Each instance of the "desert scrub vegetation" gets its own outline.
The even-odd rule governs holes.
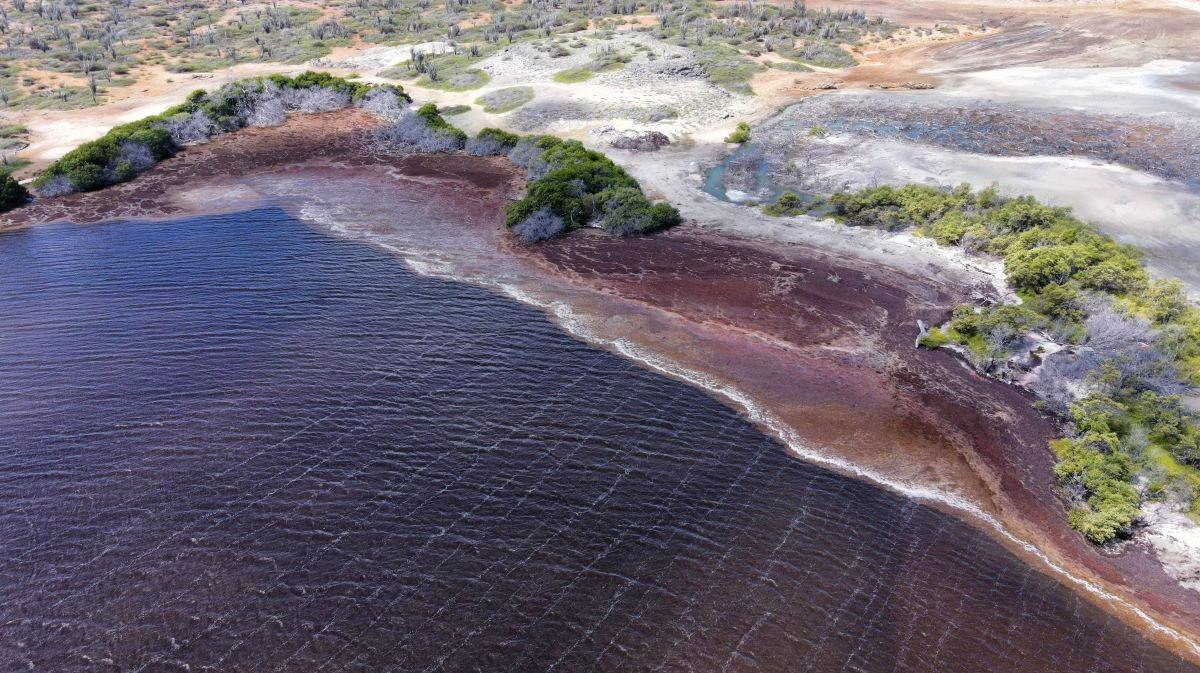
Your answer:
[[[743,95],[756,95],[749,83],[755,74],[764,70],[765,66],[750,58],[734,47],[718,43],[697,45],[697,60],[711,82],[731,92]]]
[[[438,55],[415,52],[405,65],[412,67],[413,71],[420,75],[415,82],[418,86],[448,91],[464,91],[479,88],[487,84],[489,77],[486,72],[470,66],[480,60],[482,56],[477,48],[473,53],[458,53],[456,47],[453,52]]]
[[[555,73],[552,78],[555,81],[561,83],[576,83],[588,80],[592,75],[592,71],[586,66],[578,66],[564,69]]]
[[[501,114],[515,109],[533,100],[535,91],[530,86],[518,86],[492,91],[477,98],[475,104],[480,105],[485,112],[492,114]]]
[[[786,4],[768,4],[748,2],[735,2],[720,6],[703,3],[688,3],[670,6],[658,15],[657,35],[662,39],[698,50],[698,60],[714,83],[736,93],[753,95],[749,80],[766,66],[752,59],[770,51],[797,63],[839,68],[856,64],[852,55],[843,48],[843,44],[861,44],[864,40],[891,35],[897,27],[879,18],[871,18],[860,10],[824,9],[814,11],[798,0]]]
[[[205,71],[249,61],[302,62],[328,53],[332,47],[351,44],[353,30],[340,23],[321,19],[322,9],[315,3],[237,5],[223,1],[174,3],[133,0],[93,3],[64,0],[54,2],[15,0],[0,15],[0,30],[6,37],[2,51],[9,75],[0,78],[0,102],[16,108],[75,107],[97,103],[108,88],[133,84],[146,68],[160,66],[172,72]]]
[[[813,72],[812,68],[807,66],[802,63],[798,63],[785,61],[773,61],[766,64],[769,68],[783,71],[800,73],[807,72]]]
[[[588,225],[597,226],[617,235],[644,234],[673,226],[680,221],[679,212],[672,206],[663,202],[653,203],[646,197],[635,179],[601,153],[586,149],[577,141],[564,141],[551,135],[522,137],[507,156],[527,173],[527,189],[525,197],[507,206],[505,223],[524,241],[533,242]]]
[[[856,10],[810,9],[797,0],[785,5],[739,2],[719,5],[711,0],[615,0],[606,3],[558,2],[536,0],[500,6],[490,0],[296,0],[286,3],[235,3],[230,0],[190,0],[186,2],[131,0],[91,3],[74,0],[9,0],[0,17],[4,66],[0,73],[0,105],[22,109],[83,107],[100,101],[115,87],[132,85],[160,68],[180,73],[209,71],[248,62],[300,63],[330,54],[334,47],[434,43],[445,46],[445,52],[426,59],[429,69],[415,70],[416,60],[391,69],[389,76],[417,79],[420,85],[459,91],[484,85],[487,74],[472,66],[505,44],[551,38],[559,41],[547,48],[552,58],[583,46],[575,37],[593,25],[600,29],[640,16],[657,20],[647,30],[659,38],[694,50],[712,82],[741,93],[749,93],[748,79],[763,67],[752,59],[771,51],[787,59],[839,67],[854,62],[841,46],[891,34],[895,26]],[[589,67],[592,72],[621,66],[620,59],[600,58]]]
[[[8,211],[29,201],[31,196],[24,186],[20,184],[10,174],[2,174],[0,177],[0,213]]]
[[[726,143],[744,144],[750,140],[751,129],[748,123],[744,121],[739,121],[734,130],[725,139]]]
[[[909,229],[942,243],[1002,260],[1007,279],[1022,300],[1019,304],[957,305],[936,342],[932,329],[922,345],[935,346],[942,338],[961,349],[981,371],[1027,385],[1038,397],[1038,407],[1058,416],[1068,434],[1051,445],[1059,459],[1055,473],[1068,509],[1068,521],[1096,544],[1128,534],[1144,499],[1166,499],[1186,508],[1194,518],[1200,513],[1200,417],[1185,407],[1182,396],[1200,383],[1200,309],[1188,300],[1179,281],[1150,278],[1135,247],[1120,244],[1073,216],[1069,209],[1044,205],[1031,197],[1002,198],[995,186],[975,192],[966,184],[950,190],[918,185],[884,186],[836,194],[810,205],[810,210],[825,211],[847,225],[876,227],[892,231]],[[781,196],[775,208],[790,212],[798,204]]]
[[[295,77],[276,75],[246,79],[224,85],[213,92],[195,91],[184,102],[160,114],[115,127],[99,139],[81,145],[51,164],[33,180],[33,186],[43,197],[96,189],[130,179],[159,161],[171,156],[186,144],[203,142],[215,135],[246,126],[273,126],[283,123],[289,112],[323,112],[358,104],[368,111],[383,117],[397,116],[411,99],[401,88],[390,85],[372,86],[317,72],[306,72]]]
[[[23,149],[28,145],[26,127],[20,124],[7,123],[9,124],[0,124],[0,174],[10,174],[23,168],[30,163],[28,159],[13,154]]]

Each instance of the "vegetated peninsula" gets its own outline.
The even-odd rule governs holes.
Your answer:
[[[1151,278],[1143,268],[1139,249],[1120,244],[1070,215],[1069,209],[1047,207],[1031,197],[1004,198],[994,186],[974,193],[966,184],[950,190],[911,185],[899,188],[889,186],[839,193],[808,205],[790,191],[763,209],[771,215],[788,215],[811,208],[826,210],[846,225],[910,231],[977,254],[999,258],[1019,303],[955,306],[949,322],[922,332],[917,343],[928,348],[956,346],[980,372],[1025,386],[1037,393],[1039,407],[1062,418],[1067,436],[1052,443],[1060,461],[1054,469],[1068,504],[1070,524],[1098,544],[1129,534],[1142,502],[1184,501],[1191,516],[1200,515],[1200,418],[1183,404],[1182,395],[1200,383],[1200,309],[1189,302],[1178,279]]]
[[[1118,115],[1063,84],[1071,111],[1015,86],[1009,103],[975,99],[977,87],[1048,78],[1067,83],[1097,40],[1127,39],[1069,26],[1051,11],[1022,9],[1015,24],[963,18],[952,3],[874,13],[798,3],[416,4],[365,2],[173,10],[146,5],[17,7],[4,20],[25,39],[9,45],[4,95],[18,152],[0,183],[4,224],[167,217],[274,203],[342,235],[384,244],[420,268],[491,287],[544,308],[591,342],[709,389],[781,439],[798,457],[850,473],[958,515],[1183,657],[1198,657],[1200,519],[1200,314],[1185,257],[1159,250],[1156,228],[1145,251],[1121,223],[1087,216],[1058,190],[1006,183],[1018,170],[1077,171],[1108,182],[1114,204],[1140,189],[1172,207],[1157,228],[1200,207],[1189,149],[1200,149],[1200,125],[1186,115],[1165,121],[1152,111],[1200,91],[1200,54],[1170,31],[1145,34],[1175,65],[1106,64],[1116,82],[1145,67],[1158,78]],[[161,95],[137,120],[107,125],[67,150],[46,129],[82,109],[129,120],[139,86]],[[898,165],[933,166],[941,184],[877,184],[876,152]],[[1040,139],[1071,125],[1080,132],[1047,143],[1020,135],[1033,118]],[[1177,7],[1157,9],[1187,26],[1200,23]],[[1030,56],[1053,47],[1049,66]]]

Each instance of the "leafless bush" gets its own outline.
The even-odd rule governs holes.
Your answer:
[[[135,174],[145,170],[156,163],[156,161],[148,146],[142,143],[127,140],[121,142],[118,146],[118,163],[123,163],[127,162],[128,166]]]
[[[178,145],[206,142],[211,136],[221,131],[202,109],[191,113],[182,113],[174,116],[158,124],[169,132],[174,142]]]
[[[541,178],[556,167],[547,160],[544,152],[540,152],[531,158],[526,169],[526,181],[533,181]]]
[[[369,90],[359,102],[360,107],[365,111],[373,115],[389,120],[399,119],[402,115],[406,108],[399,98],[394,92],[382,87]]]
[[[521,138],[509,153],[508,158],[517,166],[524,169],[528,169],[535,159],[540,158],[544,151],[536,145],[537,140],[536,136],[526,136]]]
[[[1065,415],[1072,404],[1087,391],[1086,380],[1090,371],[1099,363],[1093,351],[1076,352],[1069,350],[1063,350],[1048,356],[1037,370],[1036,378],[1030,383],[1030,387],[1039,398],[1044,401],[1050,410],[1059,415]]]
[[[1081,347],[1059,352],[1049,356],[1039,369],[1030,387],[1055,413],[1065,413],[1072,402],[1091,390],[1112,394],[1120,390],[1150,390],[1162,395],[1184,392],[1189,387],[1179,376],[1170,347],[1161,343],[1159,332],[1144,319],[1122,312],[1108,298],[1096,296],[1085,302],[1088,315],[1084,323],[1085,337]]]
[[[1170,355],[1156,346],[1142,345],[1110,354],[1103,361],[1094,376],[1102,390],[1110,393],[1122,389],[1131,389],[1136,391],[1149,390],[1159,394],[1169,394],[1182,393],[1190,387],[1186,382],[1182,381]]]
[[[350,97],[347,93],[324,87],[313,87],[297,89],[285,88],[280,93],[280,98],[287,110],[309,113],[324,112],[342,109],[350,105]]]
[[[1004,323],[999,323],[986,330],[982,335],[990,351],[1004,357],[1010,356],[1014,353],[1025,350],[1026,342],[1026,332],[1010,324]]]
[[[39,187],[34,188],[41,197],[52,197],[65,195],[78,191],[72,181],[64,175],[58,174],[50,178]]]
[[[262,99],[256,102],[244,116],[247,126],[270,127],[281,125],[286,119],[286,110],[281,100],[274,98],[272,99]]]
[[[628,236],[642,233],[650,226],[651,220],[648,214],[639,214],[624,218],[606,217],[602,222],[602,226],[610,233],[620,236]]]
[[[532,243],[550,238],[562,232],[565,227],[563,220],[552,213],[549,206],[545,206],[511,228],[520,237],[523,242]]]
[[[245,125],[265,127],[277,126],[283,123],[286,119],[287,110],[282,99],[279,87],[270,81],[263,82],[260,90],[247,90],[239,100],[237,108],[238,116]]]
[[[511,147],[502,140],[494,137],[485,137],[483,138],[472,138],[467,141],[465,145],[466,152],[474,156],[497,156],[507,154]]]
[[[965,250],[972,253],[979,253],[985,250],[989,242],[987,237],[972,231],[966,231],[960,240],[960,246]]]
[[[1085,302],[1088,315],[1085,321],[1086,344],[1097,351],[1113,351],[1126,350],[1132,347],[1154,342],[1156,333],[1148,321],[1136,316],[1129,315],[1118,309],[1106,298],[1094,297]]]
[[[454,152],[461,148],[460,140],[452,134],[429,128],[422,119],[410,111],[406,111],[395,123],[382,125],[373,129],[373,139],[377,145],[390,150],[400,152],[421,152],[425,153]]]
[[[1161,394],[1181,392],[1188,387],[1180,378],[1169,349],[1160,345],[1160,332],[1152,327],[1150,323],[1141,317],[1129,315],[1119,310],[1108,299],[1095,299],[1088,303],[1089,315],[1085,322],[1086,346],[1094,350],[1099,361],[1096,365],[1103,368],[1098,379],[1110,389],[1131,388],[1138,390],[1152,390]]]

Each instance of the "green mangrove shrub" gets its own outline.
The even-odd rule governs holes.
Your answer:
[[[9,211],[29,201],[31,196],[25,187],[9,174],[0,174],[0,213]]]
[[[768,215],[776,217],[795,216],[808,212],[808,206],[798,194],[790,190],[786,190],[777,197],[775,201],[762,207],[763,212]]]
[[[750,140],[751,129],[748,123],[744,121],[739,121],[736,126],[735,130],[725,138],[725,142],[730,143],[744,144]]]
[[[519,165],[528,169],[529,180],[525,197],[509,205],[506,212],[506,224],[525,240],[533,241],[593,223],[614,234],[623,235],[651,232],[679,224],[679,212],[667,203],[652,203],[643,193],[637,181],[603,154],[587,149],[577,141],[566,141],[550,136],[536,136],[520,141],[508,155]]]
[[[473,138],[466,142],[465,149],[468,153],[477,156],[491,156],[508,155],[520,140],[518,135],[491,127],[483,129]]]

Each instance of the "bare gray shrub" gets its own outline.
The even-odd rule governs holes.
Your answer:
[[[1098,351],[1117,351],[1144,344],[1153,343],[1158,335],[1149,322],[1137,316],[1130,315],[1120,310],[1112,304],[1111,300],[1101,297],[1092,297],[1084,304],[1088,315],[1084,324],[1086,336],[1086,345]]]
[[[526,136],[521,138],[508,154],[508,157],[514,164],[523,169],[528,169],[533,160],[541,155],[544,151],[536,146],[537,136]]]
[[[532,156],[526,169],[526,181],[533,181],[541,178],[555,168],[545,157],[545,152],[540,152]]]
[[[1062,415],[1066,414],[1071,404],[1086,392],[1086,380],[1090,371],[1097,363],[1093,352],[1087,351],[1080,353],[1073,350],[1063,350],[1048,356],[1038,370],[1036,378],[1031,382],[1030,387],[1037,396],[1044,401],[1052,412]]]
[[[49,197],[60,196],[73,193],[78,190],[68,177],[62,174],[56,174],[39,187],[35,188],[36,192],[43,197]]]
[[[286,120],[287,110],[281,96],[280,88],[272,82],[264,81],[258,90],[246,88],[244,94],[240,99],[237,106],[238,117],[242,120],[244,125],[264,127],[278,126]]]
[[[326,87],[310,87],[312,88],[292,89],[288,88],[281,91],[279,96],[287,110],[308,113],[326,112],[346,108],[350,103],[349,94]]]
[[[365,111],[373,115],[389,120],[400,119],[406,107],[394,92],[382,87],[369,90],[359,102],[360,107]]]
[[[1179,375],[1169,343],[1163,343],[1160,333],[1148,321],[1120,310],[1109,298],[1097,295],[1088,299],[1085,304],[1088,315],[1084,322],[1085,339],[1082,345],[1050,355],[1039,369],[1031,388],[1054,412],[1063,414],[1076,399],[1092,390],[1111,395],[1121,389],[1139,391],[1148,390],[1160,394],[1182,393],[1190,387]]]
[[[483,138],[474,138],[468,139],[465,145],[466,152],[474,156],[498,156],[506,154],[511,149],[509,145],[498,139],[493,137],[487,137]]]
[[[281,125],[286,119],[286,111],[281,100],[275,99],[264,99],[256,103],[245,117],[247,126],[270,127]]]
[[[1103,368],[1098,379],[1101,389],[1109,393],[1122,389],[1131,389],[1137,391],[1149,390],[1159,394],[1173,394],[1185,392],[1190,386],[1186,382],[1182,381],[1170,355],[1156,346],[1143,345],[1110,354],[1101,364]]]
[[[511,228],[525,243],[532,243],[550,238],[562,232],[565,227],[563,220],[552,213],[549,206],[545,206]]]
[[[386,149],[397,152],[422,152],[427,153],[454,152],[462,147],[458,137],[429,128],[422,119],[410,111],[406,111],[395,123],[381,125],[373,130],[373,138],[376,144]]]
[[[135,173],[143,171],[156,163],[156,161],[148,146],[141,143],[127,140],[121,142],[118,146],[119,152],[118,157],[118,161],[127,162]]]
[[[168,131],[176,145],[182,145],[205,142],[213,135],[220,134],[221,130],[202,109],[191,113],[183,113],[173,116],[157,125]]]

